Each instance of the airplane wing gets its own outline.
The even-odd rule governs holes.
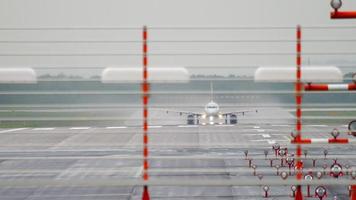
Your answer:
[[[241,111],[235,111],[231,112],[221,113],[223,115],[227,115],[236,114],[234,115],[240,114],[244,115],[245,113],[256,112],[257,114],[258,110],[243,110]]]
[[[184,111],[172,110],[165,110],[167,114],[168,113],[178,113],[180,115],[194,115],[199,117],[204,114],[200,113],[188,111]]]

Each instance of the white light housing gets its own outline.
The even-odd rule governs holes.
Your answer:
[[[143,81],[143,69],[140,67],[109,67],[104,69],[102,73],[101,79],[103,83],[139,83]],[[153,83],[164,83],[189,82],[190,77],[188,72],[186,68],[182,67],[149,67],[148,70],[148,82]]]
[[[334,66],[306,66],[301,68],[301,81],[306,83],[311,82],[315,83],[316,82],[342,82],[343,78],[342,73],[340,69]],[[296,82],[296,67],[260,67],[255,71],[254,80],[257,82]]]
[[[340,9],[342,5],[342,1],[340,0],[331,0],[330,4],[332,8],[336,10]]]
[[[0,84],[14,84],[12,83],[19,84],[27,84],[36,83],[37,81],[37,77],[35,71],[31,68],[0,68]]]

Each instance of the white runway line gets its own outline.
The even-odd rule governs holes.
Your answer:
[[[265,130],[263,129],[256,129],[257,132],[265,132]]]
[[[148,128],[162,128],[164,126],[148,126]]]
[[[279,127],[290,127],[290,125],[272,125],[270,126]]]
[[[232,127],[235,125],[229,124],[217,124],[214,126],[221,127]]]
[[[106,129],[125,129],[129,127],[126,126],[119,126],[115,127],[106,127]]]
[[[68,129],[72,130],[86,130],[92,128],[90,127],[72,127]]]
[[[255,126],[252,128],[257,129],[261,128],[259,127],[261,126]]]
[[[183,128],[195,128],[200,126],[194,125],[180,125],[176,127]]]
[[[271,135],[267,134],[262,134],[262,137],[265,138],[271,138]]]
[[[24,130],[29,128],[17,128],[15,129],[9,129],[0,131],[0,133],[5,133],[19,131]]]
[[[306,125],[304,126],[315,127],[328,127],[328,125]]]
[[[38,131],[44,131],[49,130],[53,130],[56,128],[35,128],[31,130]]]

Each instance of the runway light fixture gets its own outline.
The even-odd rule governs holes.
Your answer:
[[[351,173],[351,177],[352,179],[356,179],[356,170],[352,170]]]
[[[292,193],[292,197],[295,197],[295,195],[297,188],[295,185],[292,185],[291,188]]]
[[[268,196],[268,192],[270,188],[268,187],[270,186],[265,186],[267,185],[263,186],[263,190],[265,193],[264,197],[267,198]]]
[[[338,177],[343,175],[342,170],[342,166],[340,164],[336,163],[334,163],[330,168],[330,176],[331,176],[335,178],[339,178]]]
[[[351,135],[355,136],[356,138],[356,120],[351,121],[348,125],[348,134]]]
[[[335,11],[336,12],[340,9],[342,5],[342,1],[340,0],[331,0],[330,4],[331,6]]]
[[[331,133],[332,137],[334,137],[334,139],[338,139],[336,138],[340,135],[340,131],[336,128],[334,128]]]
[[[316,173],[316,177],[319,179],[321,179],[323,175],[324,174],[320,171],[317,171]]]
[[[286,180],[288,177],[288,173],[284,171],[280,173],[282,174],[280,175],[283,180]]]
[[[326,158],[326,157],[328,154],[328,150],[326,149],[325,148],[323,152],[324,156],[325,160]]]
[[[268,150],[264,150],[265,159],[267,159],[267,158],[269,151]]]
[[[325,197],[326,197],[326,188],[322,186],[318,186],[315,190],[315,196],[319,198],[321,200]]]
[[[309,151],[305,149],[304,148],[303,153],[306,159],[308,152]]]

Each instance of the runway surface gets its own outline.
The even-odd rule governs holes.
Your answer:
[[[136,186],[116,186],[109,183],[133,179],[140,179],[142,171],[142,128],[139,123],[135,124],[126,123],[124,124],[100,127],[51,127],[0,129],[0,200],[79,199],[141,199],[142,187]],[[290,152],[294,152],[294,145],[290,145],[290,132],[294,129],[292,117],[287,111],[276,110],[266,110],[240,118],[239,125],[184,125],[185,119],[177,115],[167,116],[164,112],[156,111],[151,112],[152,118],[167,118],[170,123],[152,123],[149,128],[150,160],[150,174],[152,179],[187,180],[237,180],[245,178],[257,179],[245,158],[244,151],[249,150],[248,157],[257,158],[252,161],[257,167],[257,174],[262,174],[266,177],[276,176],[277,171],[275,167],[270,167],[270,159],[264,159],[264,150],[269,150],[268,158],[274,158],[271,144],[278,143],[283,147],[288,147]],[[260,186],[232,186],[155,186],[150,188],[151,199],[262,199],[264,194]],[[355,166],[355,145],[321,145],[302,146],[308,150],[307,158],[318,157],[315,168],[321,169],[324,164],[331,165],[336,157],[342,165]],[[309,124],[303,127],[304,135],[313,138],[329,138],[332,129],[337,128],[342,132],[341,137],[352,138],[346,134],[346,124],[340,124],[336,126],[328,124]],[[290,186],[270,186],[269,199],[291,199],[291,193]],[[329,199],[336,195],[340,199],[348,199],[348,188],[344,186],[327,186]],[[25,185],[29,180],[54,181],[64,181],[68,184],[59,185],[43,184]],[[305,169],[312,169],[312,159],[304,159]],[[265,116],[278,116],[286,119],[266,121]],[[108,183],[97,186],[82,184],[86,182],[95,183],[96,181],[102,183],[108,180]],[[278,171],[288,171],[288,166],[283,166]],[[134,118],[141,114],[137,111],[130,116]],[[328,154],[325,160],[323,152],[327,148]],[[83,185],[71,185],[71,182],[79,182]],[[313,197],[315,186],[311,186]],[[262,120],[251,119],[257,116]],[[326,175],[324,179],[333,179]],[[341,178],[349,179],[348,175]],[[4,187],[8,183],[9,187]]]

